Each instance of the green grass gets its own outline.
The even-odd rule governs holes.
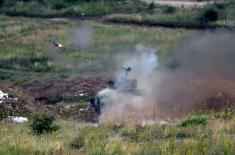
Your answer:
[[[216,154],[226,154],[231,155],[235,153],[235,143],[233,139],[234,134],[235,120],[234,115],[228,120],[224,120],[221,118],[215,118],[214,115],[223,115],[223,112],[217,113],[213,112],[209,112],[209,114],[203,113],[197,115],[200,116],[207,117],[208,121],[206,125],[202,126],[193,126],[183,127],[179,126],[177,122],[172,122],[165,125],[155,125],[142,127],[139,125],[120,125],[120,126],[109,124],[101,124],[97,126],[88,125],[80,125],[71,121],[61,121],[57,120],[57,124],[61,127],[58,131],[50,134],[45,134],[41,136],[36,136],[31,133],[28,124],[15,124],[8,122],[1,122],[0,129],[0,154],[34,154],[38,153],[45,154],[57,153],[62,154],[176,154],[174,155],[183,154],[207,154],[211,155]],[[181,121],[185,120],[183,117]]]

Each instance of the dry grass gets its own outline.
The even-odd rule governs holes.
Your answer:
[[[109,124],[101,124],[97,126],[86,124],[80,124],[70,121],[56,121],[62,127],[57,131],[49,135],[36,136],[32,134],[27,124],[1,123],[0,134],[1,141],[0,142],[0,153],[3,154],[51,154],[55,153],[56,154],[176,154],[174,155],[183,154],[226,154],[231,155],[235,153],[234,132],[235,119],[233,114],[231,119],[227,120],[223,120],[223,118],[215,118],[215,116],[222,116],[223,112],[220,113],[208,112],[202,114],[207,119],[208,123],[205,126],[198,124],[186,127],[180,127],[176,121],[165,125],[155,125],[142,127],[139,125],[130,126],[120,125],[120,126]],[[79,149],[72,147],[71,149],[71,142],[81,144]],[[202,113],[194,116],[194,118],[201,117]],[[79,139],[73,142],[74,139],[78,138],[79,134]]]

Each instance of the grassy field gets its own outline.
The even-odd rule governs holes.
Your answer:
[[[82,21],[71,20],[59,21],[47,19],[40,19],[0,16],[0,37],[1,35],[0,64],[1,69],[0,76],[1,82],[10,81],[21,85],[25,81],[36,80],[45,77],[57,75],[61,75],[63,77],[67,72],[81,73],[85,76],[87,74],[91,74],[97,76],[103,72],[107,72],[116,67],[107,68],[106,66],[104,69],[105,64],[109,64],[111,61],[110,57],[124,51],[132,51],[137,44],[145,44],[157,49],[162,60],[167,58],[167,52],[177,45],[182,41],[184,37],[188,37],[198,32],[193,30],[160,28],[154,29],[150,29],[143,27],[139,27],[111,25],[106,25],[99,23],[95,23],[91,21]],[[74,48],[71,44],[76,37],[82,37],[81,35],[73,36],[74,31],[85,25],[93,31],[91,38],[89,49]],[[66,50],[57,52],[55,53],[61,57],[59,61],[55,55],[50,56],[50,48],[55,40],[61,41],[66,46]],[[64,66],[66,62],[72,62],[79,67]],[[104,64],[100,66],[94,65],[100,62]]]
[[[208,111],[197,114],[193,114],[174,122],[168,122],[167,124],[146,126],[137,125],[117,125],[105,124],[97,125],[81,124],[71,121],[59,121],[55,122],[62,127],[57,131],[51,134],[38,136],[32,134],[28,124],[16,124],[8,122],[2,122],[0,128],[0,154],[64,154],[147,154],[173,154],[177,155],[186,154],[194,155],[199,154],[208,154],[206,155],[222,154],[231,155],[235,153],[235,143],[234,139],[235,131],[235,121],[234,112],[229,114],[229,115],[224,112],[217,113]]]

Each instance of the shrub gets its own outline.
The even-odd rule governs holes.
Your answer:
[[[63,101],[64,98],[61,96],[52,96],[52,97],[48,99],[48,103],[51,104],[55,104],[59,102]]]
[[[55,125],[54,124],[54,117],[52,116],[50,116],[44,113],[33,114],[31,125],[30,124],[33,133],[39,135],[45,133],[50,133],[59,129],[59,127]]]
[[[153,14],[154,12],[155,7],[156,7],[154,2],[151,2],[148,6],[148,8],[147,9],[150,14]]]
[[[6,118],[11,115],[12,111],[12,109],[6,106],[2,105],[0,105],[0,120],[4,120],[2,119]]]
[[[201,22],[201,23],[205,23],[212,22],[218,20],[219,14],[216,10],[212,8],[207,8],[209,9],[205,9],[202,13],[199,18]]]
[[[184,120],[180,123],[180,126],[185,127],[195,125],[206,125],[207,123],[207,122],[206,118],[200,117],[191,117],[193,118],[189,118]]]
[[[226,5],[221,3],[217,3],[216,2],[215,7],[222,10],[225,9]]]
[[[83,96],[73,96],[69,97],[57,96],[53,96],[48,99],[48,103],[51,104],[55,104],[59,102],[64,101],[66,103],[70,103],[79,102],[77,103],[85,102],[89,102],[91,98],[91,96],[86,96],[87,95]]]
[[[165,6],[164,8],[163,6],[162,12],[165,13],[174,13],[176,10],[176,8],[172,6]]]
[[[156,3],[152,2],[148,5],[148,9],[151,10],[155,8],[155,4]]]
[[[63,9],[67,7],[64,3],[58,2],[59,3],[55,3],[53,6],[54,9],[59,10]]]

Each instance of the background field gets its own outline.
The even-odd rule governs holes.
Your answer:
[[[1,79],[6,81],[10,80],[21,83],[21,80],[29,82],[30,79],[25,79],[31,77],[24,74],[35,75],[39,78],[45,76],[50,73],[63,75],[67,71],[78,73],[86,70],[87,74],[92,73],[92,69],[96,71],[92,75],[98,76],[103,72],[113,71],[119,67],[115,65],[109,69],[107,66],[104,70],[103,66],[96,66],[94,63],[102,61],[108,64],[110,63],[110,57],[119,53],[133,50],[137,44],[145,44],[157,49],[161,60],[166,59],[167,52],[179,45],[179,42],[183,42],[183,38],[196,34],[197,30],[175,29],[159,28],[137,27],[117,25],[105,25],[101,23],[97,23],[92,21],[79,21],[66,19],[65,22],[63,19],[59,20],[25,18],[1,16],[1,33],[0,31],[1,39],[1,60],[0,64],[1,68]],[[79,37],[72,34],[84,24],[94,31],[89,49],[87,49],[84,53],[81,48],[74,49],[71,43],[74,37]],[[51,42],[59,39],[66,47],[66,51],[60,51],[56,54],[60,54],[65,61],[74,61],[77,65],[79,69],[63,68],[62,66],[58,66],[53,57],[50,57],[50,47],[52,47]],[[10,76],[12,72],[21,74]],[[82,76],[86,76],[85,72]]]

